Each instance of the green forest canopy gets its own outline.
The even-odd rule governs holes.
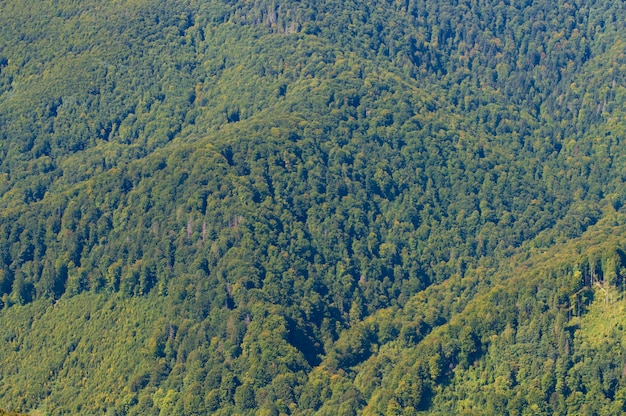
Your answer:
[[[625,10],[621,2],[438,2],[232,1],[20,2],[9,0],[0,5],[0,216],[0,328],[6,347],[0,351],[0,406],[11,410],[61,414],[254,414],[387,414],[488,412],[496,414],[613,414],[624,411],[620,310],[626,265],[622,232],[624,191]]]

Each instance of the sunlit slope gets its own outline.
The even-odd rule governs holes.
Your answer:
[[[434,285],[412,299],[402,308],[380,311],[341,335],[330,355],[313,374],[310,383],[325,378],[345,387],[324,391],[322,410],[329,410],[354,396],[365,406],[363,414],[385,414],[390,411],[409,412],[428,410],[432,414],[523,414],[527,412],[551,414],[576,414],[580,412],[596,412],[600,414],[616,414],[624,411],[622,335],[620,313],[623,307],[624,233],[624,216],[610,215],[578,238],[555,246],[544,252],[535,252],[513,257],[508,265],[499,270],[483,268],[472,271],[467,278],[452,278],[441,287]],[[348,372],[337,371],[337,361],[352,367]],[[458,293],[455,298],[443,297],[441,293]],[[353,389],[350,396],[345,396],[348,385]],[[480,284],[490,279],[492,288]]]

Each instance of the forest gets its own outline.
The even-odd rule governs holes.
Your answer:
[[[626,3],[606,0],[537,1],[417,0],[115,0],[4,0],[0,7],[0,368],[0,414],[67,415],[450,415],[614,415],[626,412],[626,153],[621,146],[626,139]]]

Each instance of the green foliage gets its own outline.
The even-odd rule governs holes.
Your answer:
[[[353,369],[343,382],[356,385],[366,396],[365,414],[387,413],[392,403],[396,411],[427,410],[435,414],[469,414],[485,411],[496,414],[524,414],[525,408],[534,413],[557,414],[574,414],[591,411],[600,414],[612,414],[622,412],[622,401],[613,401],[622,384],[623,359],[619,350],[622,344],[620,312],[623,306],[621,286],[610,285],[606,269],[595,265],[611,263],[616,256],[620,257],[624,247],[623,216],[607,218],[584,234],[582,238],[557,245],[546,252],[511,259],[512,270],[490,271],[492,288],[486,287],[471,299],[462,310],[416,343],[400,338],[377,344],[373,349],[378,352]],[[401,327],[400,332],[411,325],[417,317],[406,312],[426,310],[440,288],[435,285],[425,291],[429,296],[415,296],[404,309],[390,312],[381,311],[367,320],[380,326],[388,322]],[[349,329],[335,344],[340,346],[355,329]],[[462,288],[468,276],[458,282]],[[332,358],[326,364],[331,368]]]
[[[0,353],[0,404],[8,409],[56,414],[392,414],[485,412],[495,414],[614,414],[623,411],[624,389],[619,332],[602,326],[601,294],[611,294],[614,305],[621,305],[626,263],[622,234],[626,156],[623,151],[625,89],[623,5],[611,1],[460,4],[455,1],[223,1],[6,1],[0,5],[0,256],[0,325],[6,346]],[[603,345],[587,326],[602,329],[608,341]]]

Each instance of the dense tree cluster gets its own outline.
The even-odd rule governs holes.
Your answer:
[[[620,336],[607,330],[607,344],[600,344],[584,325],[600,325],[601,316],[622,307],[626,259],[622,233],[626,155],[623,151],[626,61],[624,55],[624,4],[607,1],[541,2],[312,1],[134,1],[105,4],[92,0],[25,3],[9,0],[0,5],[0,334],[7,346],[0,353],[0,408],[48,413],[135,414],[352,414],[408,414],[424,410],[447,414],[486,408],[495,414],[614,413],[624,406]],[[613,309],[598,304],[601,294]]]

